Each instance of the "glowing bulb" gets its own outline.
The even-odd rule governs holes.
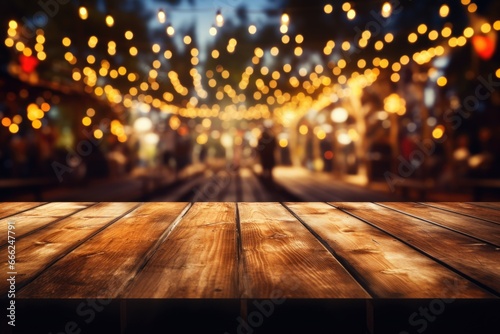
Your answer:
[[[215,36],[217,34],[217,30],[215,26],[213,26],[209,29],[209,33],[211,36]]]
[[[88,9],[87,11],[86,7],[82,6],[79,9],[79,15],[82,20],[86,20],[88,17]]]
[[[161,8],[158,12],[158,20],[161,24],[165,23],[166,19],[166,15],[164,11]]]
[[[166,29],[166,33],[170,36],[173,36],[175,32],[175,29],[169,24]]]
[[[216,24],[218,27],[222,27],[224,23],[224,19],[222,15],[220,10],[218,10],[216,14]]]
[[[281,24],[284,25],[288,25],[290,20],[289,15],[287,13],[283,13],[281,17]]]
[[[384,18],[388,18],[391,15],[392,11],[392,6],[389,2],[385,2],[382,7],[382,15]]]
[[[114,24],[114,18],[110,15],[108,14],[106,17],[106,23],[108,27],[112,27]]]

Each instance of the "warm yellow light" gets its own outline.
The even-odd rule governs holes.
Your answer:
[[[433,138],[438,139],[442,138],[444,134],[444,127],[442,125],[438,125],[432,132],[432,134]]]
[[[114,19],[111,15],[107,15],[105,21],[106,21],[106,25],[109,27],[112,27],[114,24]]]
[[[18,41],[15,46],[16,50],[20,52],[22,52],[24,50],[25,46],[23,42],[19,41]]]
[[[384,99],[384,110],[390,113],[399,113],[400,111],[401,110],[405,108],[405,100],[403,100],[400,96],[395,93],[393,93]]]
[[[79,15],[82,20],[86,20],[88,17],[88,11],[86,7],[81,6],[78,11],[79,13]]]
[[[346,12],[350,10],[351,8],[351,4],[348,2],[346,2],[342,4],[342,9]]]
[[[88,45],[90,48],[94,48],[97,44],[98,42],[98,38],[95,36],[91,36],[88,41]]]
[[[90,126],[92,122],[91,118],[86,116],[86,118],[85,116],[82,120],[82,124],[85,126]]]
[[[216,24],[218,27],[222,27],[224,23],[224,19],[222,14],[220,10],[218,12],[217,10],[216,17]]]
[[[130,55],[132,56],[136,56],[138,53],[138,51],[136,47],[131,47],[129,50]]]
[[[486,34],[490,32],[492,27],[491,26],[489,23],[483,23],[480,28],[482,33]]]
[[[497,78],[500,78],[500,68],[498,68],[495,73]]]
[[[170,50],[166,50],[164,53],[164,58],[166,59],[170,59],[172,58],[173,54]]]
[[[169,25],[166,29],[166,31],[167,35],[172,36],[174,35],[175,31],[176,30],[172,27],[174,26]]]
[[[166,15],[164,11],[161,8],[158,12],[157,18],[158,16],[158,20],[161,24],[165,23],[166,19]]]
[[[303,35],[299,34],[295,37],[295,40],[297,44],[301,44],[304,40],[304,39]]]
[[[391,15],[392,11],[392,6],[389,2],[385,2],[382,7],[382,9],[381,13],[384,18],[388,18]]]
[[[9,130],[12,134],[13,134],[17,133],[19,130],[19,126],[17,124],[13,123],[11,125],[10,123]]]
[[[257,32],[257,27],[254,25],[250,25],[248,29],[249,33],[253,35],[254,34]]]
[[[160,45],[158,44],[153,44],[152,49],[153,52],[155,53],[159,53],[161,49]]]
[[[284,25],[288,25],[290,20],[289,15],[287,13],[283,13],[281,17],[281,24]]]
[[[215,36],[217,34],[217,30],[216,27],[212,26],[209,30],[209,33],[211,36]]]
[[[356,16],[356,13],[354,9],[350,9],[347,13],[347,17],[349,20],[353,20]]]
[[[70,38],[66,37],[65,36],[62,40],[62,44],[66,47],[69,47],[71,45],[71,41]]]
[[[204,133],[203,133],[199,135],[196,140],[199,145],[205,145],[208,141],[208,135]]]
[[[429,32],[428,36],[429,40],[433,41],[437,39],[439,37],[439,33],[435,30],[433,30]]]
[[[417,29],[418,33],[421,34],[425,34],[427,31],[428,30],[427,25],[423,24],[420,24]]]
[[[287,35],[283,35],[281,39],[283,44],[288,44],[290,41],[290,37]]]
[[[472,27],[468,27],[464,29],[463,35],[467,38],[471,38],[474,34],[474,29]]]
[[[447,26],[443,28],[441,32],[441,35],[446,38],[450,36],[452,32],[451,28]]]
[[[218,50],[214,50],[211,52],[212,58],[216,59],[218,58],[220,54]]]
[[[81,80],[81,75],[80,73],[75,71],[75,72],[72,73],[72,77],[74,81],[78,81]]]
[[[390,78],[392,82],[396,82],[395,83],[399,81],[400,79],[400,75],[397,73],[393,73]]]
[[[297,46],[294,50],[295,57],[296,55],[297,57],[302,55],[303,51],[303,49],[301,47]]]
[[[394,39],[394,35],[392,33],[388,33],[384,36],[384,40],[388,43],[391,43]]]
[[[134,36],[132,31],[126,31],[125,33],[125,37],[127,40],[131,40],[133,37]]]
[[[41,44],[45,43],[46,39],[45,39],[44,35],[37,35],[36,38],[36,42],[40,44]]]
[[[15,39],[10,38],[6,38],[5,43],[6,46],[10,48],[11,47],[13,47],[15,43],[14,40]]]
[[[411,43],[415,43],[416,42],[418,38],[417,34],[413,33],[410,33],[408,37],[408,41]]]
[[[308,133],[308,129],[307,125],[304,125],[304,124],[300,126],[299,129],[299,133],[302,135],[306,135]]]
[[[382,50],[384,46],[384,43],[381,41],[377,41],[374,46],[374,48],[378,51]]]
[[[103,133],[102,130],[98,129],[97,128],[94,132],[94,137],[97,139],[101,139],[103,137]]]
[[[18,23],[14,20],[10,20],[8,24],[10,29],[17,29],[18,27]]]
[[[437,79],[437,85],[441,87],[445,86],[447,83],[447,81],[446,77],[442,76]]]
[[[495,30],[499,31],[500,29],[500,20],[498,20],[494,22],[493,27]]]
[[[474,13],[476,12],[478,7],[477,6],[475,3],[472,3],[468,5],[467,9],[470,13]]]
[[[450,9],[448,5],[445,4],[441,6],[439,11],[439,15],[444,18],[445,16],[446,18],[449,14]]]
[[[33,53],[31,49],[29,48],[25,48],[23,51],[23,55],[27,56],[25,57],[30,57]]]
[[[281,138],[279,141],[279,146],[282,148],[286,148],[288,145],[288,140],[285,138]]]
[[[41,51],[37,53],[36,56],[39,59],[37,60],[44,61],[46,58],[47,60],[47,54],[45,52]]]
[[[192,40],[192,38],[188,35],[187,35],[183,38],[183,42],[187,45],[191,44]]]

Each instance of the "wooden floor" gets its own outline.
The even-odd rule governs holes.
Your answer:
[[[244,298],[274,298],[278,295],[287,298],[369,299],[392,298],[496,298],[500,296],[500,203],[173,203],[0,203],[0,245],[6,255],[8,221],[16,225],[16,298],[201,298],[205,299]],[[8,291],[8,281],[0,280],[0,290]],[[0,272],[9,272],[6,261],[1,261]]]

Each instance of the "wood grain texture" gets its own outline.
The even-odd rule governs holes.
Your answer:
[[[237,251],[236,208],[235,203],[196,203],[176,226],[143,269],[134,279],[124,292],[123,298],[238,298],[238,274]]]
[[[0,220],[0,245],[4,245],[7,240],[7,224],[11,221],[15,223],[15,236],[17,240],[26,234],[50,224],[63,218],[71,215],[89,207],[95,203],[75,203],[71,202],[69,203],[51,203],[45,204],[9,217],[4,219]]]
[[[16,242],[16,269],[18,273],[16,277],[16,286],[19,290],[24,284],[37,276],[53,263],[64,256],[70,251],[87,240],[87,239],[112,222],[137,206],[137,203],[102,203],[95,206],[81,211],[75,215],[65,218],[49,226],[21,239]],[[107,217],[92,217],[93,212],[96,211],[106,211],[110,213]],[[0,269],[3,273],[9,271],[7,262],[0,262]],[[0,281],[0,291],[4,291],[8,286],[8,281]],[[6,246],[0,248],[0,252],[7,253]]]
[[[157,242],[186,207],[186,203],[147,203],[139,207],[92,238],[57,262],[19,292],[19,298],[45,298],[49,296],[53,298],[115,298],[127,283],[136,273],[144,260],[148,258],[157,247]]]
[[[288,207],[310,227],[320,237],[327,242],[337,255],[345,260],[359,275],[370,292],[377,298],[474,298],[492,296],[467,280],[417,251],[376,228],[339,210],[325,203],[285,203]]]
[[[272,298],[277,295],[287,298],[370,298],[370,296],[346,270],[310,232],[283,207],[278,203],[239,203],[242,253],[241,258],[243,267],[241,280],[242,298]]]
[[[445,263],[456,270],[466,275],[494,291],[500,296],[500,261],[498,261],[499,249],[488,244],[482,243],[472,238],[404,214],[372,203],[331,203],[331,204],[367,221],[434,258]]]
[[[500,202],[468,202],[464,204],[467,204],[472,205],[478,207],[483,207],[492,209],[496,210],[500,210]]]
[[[43,202],[3,202],[1,203],[0,204],[0,218],[4,218],[20,212],[34,208],[41,205],[46,204]]]
[[[436,208],[438,208],[447,211],[469,216],[480,219],[486,220],[496,224],[500,224],[500,211],[484,207],[479,207],[471,204],[459,202],[424,202],[423,204]]]
[[[438,209],[417,203],[388,203],[390,202],[380,204],[387,207],[404,212],[405,213],[452,229],[493,244],[500,247],[500,226],[497,224],[451,212]]]

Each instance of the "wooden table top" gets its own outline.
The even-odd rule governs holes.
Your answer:
[[[0,242],[3,254],[7,254],[7,227],[9,222],[15,225],[16,273],[17,298],[272,298],[277,295],[288,298],[496,298],[500,296],[500,203],[276,203],[42,203],[7,203],[0,203]],[[1,261],[0,269],[3,273],[9,272],[7,261]],[[8,291],[8,281],[0,280],[0,290]]]

